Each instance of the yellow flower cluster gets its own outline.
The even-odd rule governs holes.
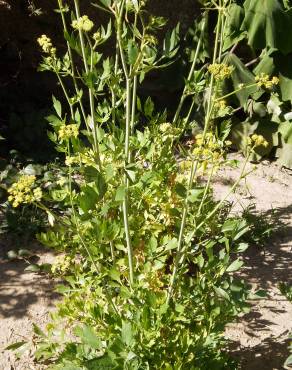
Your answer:
[[[96,161],[95,154],[93,150],[86,150],[85,152],[81,153],[79,153],[76,155],[67,156],[65,160],[65,164],[68,166],[72,166],[74,164],[82,164],[86,167],[87,166],[93,166],[93,168],[96,164]],[[100,158],[102,162],[105,159],[103,155],[101,154]],[[111,158],[107,157],[107,161],[108,160]]]
[[[59,128],[58,135],[60,140],[68,140],[71,138],[77,138],[79,133],[78,126],[77,124],[70,124],[68,125],[63,125]]]
[[[102,39],[100,31],[98,31],[94,33],[92,37],[93,37],[94,41],[98,42]]]
[[[69,256],[65,256],[63,255],[57,257],[51,268],[52,273],[56,273],[63,274],[67,272],[72,264],[72,260]]]
[[[168,139],[174,139],[179,134],[180,130],[169,123],[167,122],[159,125],[159,131],[163,134],[161,135],[163,143],[164,142]]]
[[[40,45],[44,53],[50,54],[51,56],[55,56],[56,52],[56,48],[54,48],[52,42],[50,38],[45,35],[43,35],[37,39],[38,44]]]
[[[171,131],[172,125],[169,123],[162,123],[161,125],[160,123],[159,130],[160,132],[165,133],[169,131],[170,129]]]
[[[220,64],[216,63],[215,64],[211,64],[208,68],[209,73],[211,73],[217,81],[218,80],[223,80],[230,77],[234,69],[234,67],[233,66],[229,66],[223,63]]]
[[[267,148],[269,144],[262,135],[253,134],[251,137],[248,137],[247,142],[247,144],[252,146],[255,147],[263,146],[263,147]]]
[[[42,191],[40,187],[33,188],[35,183],[36,177],[32,175],[24,175],[19,178],[17,182],[13,184],[8,190],[9,195],[8,199],[12,204],[13,207],[18,207],[22,202],[27,204],[32,203],[35,201],[39,201],[42,197]]]
[[[85,32],[89,32],[93,28],[94,24],[89,18],[87,15],[84,15],[80,17],[72,22],[72,26],[74,29],[81,30]]]
[[[215,103],[215,108],[217,108],[219,110],[224,110],[227,106],[227,104],[225,100],[222,99],[218,101]]]
[[[209,164],[211,164],[216,167],[214,167],[213,172],[218,170],[220,161],[224,158],[224,154],[223,143],[225,146],[229,146],[232,144],[228,141],[222,143],[218,141],[216,137],[213,133],[209,132],[210,133],[206,133],[205,137],[201,134],[196,135],[195,140],[196,138],[196,146],[193,150],[193,154],[197,160],[201,162],[201,169],[203,172],[207,169]]]
[[[264,73],[262,73],[254,78],[257,84],[257,86],[262,87],[264,87],[268,89],[272,89],[276,84],[277,86],[279,82],[279,78],[274,76],[270,80],[270,76]]]

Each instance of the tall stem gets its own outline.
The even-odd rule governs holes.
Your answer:
[[[76,94],[80,93],[79,92],[78,86],[75,73],[75,65],[72,50],[68,41],[67,42],[67,48],[70,61],[71,65],[71,70],[73,82]],[[63,4],[62,0],[58,0],[58,3],[62,21],[64,31],[68,34],[68,31],[65,17],[63,8]],[[89,128],[87,123],[86,116],[83,104],[81,100],[82,99],[79,99],[79,103],[81,111],[87,130],[89,131]]]
[[[116,15],[117,39],[119,50],[121,62],[123,69],[124,74],[126,81],[126,110],[125,145],[124,151],[125,161],[125,171],[124,178],[125,194],[125,198],[123,202],[123,215],[127,250],[129,270],[129,276],[130,286],[133,287],[134,283],[134,273],[133,252],[131,238],[130,234],[129,219],[129,180],[126,173],[126,167],[131,159],[130,147],[129,145],[130,141],[131,127],[131,103],[132,95],[131,88],[132,82],[127,65],[122,43],[122,26],[125,3],[125,1],[123,0],[119,9]]]
[[[172,295],[176,280],[179,267],[181,266],[181,262],[184,258],[182,251],[184,235],[185,228],[188,211],[189,202],[188,197],[197,171],[198,165],[198,161],[192,160],[192,165],[190,173],[189,183],[187,192],[183,208],[182,217],[177,247],[177,253],[172,274],[168,291],[167,300],[167,304],[169,304]],[[209,90],[209,95],[205,119],[205,125],[203,133],[202,144],[204,141],[210,124],[213,106],[212,98],[214,83],[214,78],[212,74],[210,81]],[[215,44],[213,58],[213,64],[217,58],[219,37],[220,33],[221,25],[221,11],[219,11],[216,30]]]
[[[69,106],[70,110],[71,117],[73,120],[74,116],[73,106],[72,104],[69,95],[65,86],[60,75],[56,69],[55,72],[59,81],[59,82],[64,94]]]
[[[124,179],[125,185],[125,198],[123,204],[123,211],[125,232],[127,248],[130,279],[130,284],[132,288],[134,281],[134,274],[133,257],[133,253],[130,233],[129,222],[129,198],[128,194],[129,190],[129,180],[125,171]],[[128,78],[126,81],[126,122],[125,145],[125,168],[129,161],[131,156],[129,148],[129,142],[131,127],[131,80]]]
[[[99,147],[97,139],[97,135],[95,118],[94,97],[94,92],[92,87],[88,88],[90,107],[91,123],[91,127],[93,135],[94,144],[94,148],[96,155],[97,162],[100,170],[101,170],[101,164],[99,151]],[[88,65],[85,46],[85,42],[83,33],[81,29],[79,29],[79,38],[81,47],[82,55],[83,62],[86,75],[88,75],[90,71]],[[76,16],[78,18],[80,18],[80,13],[79,4],[78,0],[74,0]],[[92,48],[91,49],[91,53],[93,53],[92,52]],[[91,54],[91,59],[93,55]]]
[[[176,124],[179,118],[180,113],[184,103],[187,96],[186,91],[187,93],[188,84],[191,80],[193,76],[197,62],[197,61],[203,38],[206,24],[206,16],[207,18],[206,14],[203,20],[201,32],[199,40],[197,44],[197,45],[194,58],[187,79],[181,98],[174,117],[173,122],[175,124]]]

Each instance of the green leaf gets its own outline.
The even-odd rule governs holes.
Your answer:
[[[59,118],[62,118],[62,107],[60,101],[59,101],[53,96],[52,95],[53,105],[54,109]]]
[[[185,186],[180,183],[177,183],[174,188],[175,192],[181,197],[184,198],[186,194],[187,188],[186,190]]]
[[[18,342],[16,342],[12,344],[11,344],[4,349],[6,350],[15,350],[21,347],[27,343],[28,342],[22,341]]]
[[[122,332],[121,330],[122,339],[123,343],[124,343],[128,346],[130,346],[131,345],[133,341],[133,337],[132,326],[130,322],[127,322],[123,321],[122,326]]]
[[[13,250],[11,250],[7,252],[7,255],[8,259],[17,259],[19,257],[17,252]]]
[[[115,197],[115,201],[122,202],[125,200],[126,192],[126,190],[125,186],[121,186],[117,188]]]
[[[139,7],[138,0],[131,0],[132,3],[137,13],[139,11]]]
[[[188,198],[189,202],[194,203],[201,199],[201,195],[202,196],[204,192],[204,188],[194,188],[196,189],[191,189],[189,192]]]
[[[234,261],[227,267],[226,272],[234,272],[238,270],[243,266],[244,262],[238,259]]]
[[[284,366],[287,367],[291,366],[292,364],[292,353],[286,360]]]
[[[33,322],[33,332],[37,335],[43,337],[45,337],[45,335],[43,331],[35,324]]]
[[[291,32],[286,31],[290,29],[291,21],[291,12],[286,12],[280,0],[246,0],[244,4],[245,16],[241,29],[247,31],[248,35],[248,44],[255,49],[264,49],[267,47],[279,49],[282,53],[287,54],[292,51],[292,37]]]
[[[134,64],[136,62],[139,52],[135,42],[133,40],[129,40],[128,43],[128,56],[129,62],[130,64]]]
[[[95,349],[99,349],[101,345],[101,341],[100,340],[92,328],[86,325],[85,325],[81,327],[79,326],[74,328],[74,334],[80,338],[82,342],[83,343],[89,345],[90,347]]]
[[[288,144],[284,142],[283,142],[280,148],[277,149],[276,153],[276,157],[278,157],[278,162],[283,166],[288,168],[292,168],[292,144]]]
[[[200,254],[196,259],[196,261],[200,269],[204,266],[204,258],[202,254]]]
[[[292,122],[289,122],[285,121],[287,122],[282,122],[279,126],[279,130],[277,130],[281,133],[283,140],[284,138],[285,143],[291,144],[292,146]]]
[[[109,7],[111,6],[111,0],[100,0],[100,1],[104,6]]]
[[[164,250],[166,251],[171,250],[176,248],[178,244],[178,242],[177,238],[172,238],[166,245]]]
[[[259,290],[251,294],[251,296],[248,298],[253,299],[260,299],[267,298],[268,296],[267,291],[263,290]],[[252,298],[249,298],[251,297],[252,295]]]
[[[31,264],[25,268],[24,271],[29,272],[39,272],[41,269],[39,265],[35,264]]]
[[[248,243],[240,243],[236,249],[235,248],[235,252],[239,253],[243,253],[244,252],[248,249],[249,245]]]
[[[215,287],[214,285],[214,289],[216,293],[218,296],[223,298],[229,301],[230,301],[230,298],[227,292],[221,288],[219,287]]]
[[[246,37],[246,33],[245,31],[240,29],[242,23],[244,19],[244,9],[239,5],[235,3],[232,3],[228,8],[227,13],[225,30],[224,31],[224,38],[223,51],[225,51],[241,40]]]
[[[237,90],[239,85],[242,84],[246,85],[250,85],[255,83],[255,76],[249,70],[241,61],[235,54],[230,53],[223,59],[225,64],[235,67],[231,75],[231,80],[225,83],[227,87],[231,81],[233,86],[227,90],[232,91]],[[237,97],[241,105],[245,105],[249,97],[258,90],[256,86],[251,87],[247,88],[241,90],[236,93],[236,97]]]
[[[50,225],[51,226],[53,227],[55,222],[55,218],[53,214],[49,211],[45,211],[47,212],[48,221]]]

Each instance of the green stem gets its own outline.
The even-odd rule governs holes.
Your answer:
[[[240,174],[237,180],[230,189],[230,190],[217,205],[204,219],[196,228],[196,230],[198,230],[215,214],[222,206],[229,197],[232,194],[239,184],[241,180],[245,177],[246,177],[245,170],[247,164],[249,160],[250,155],[249,154],[246,158],[244,163]]]
[[[112,95],[112,119],[113,131],[116,121],[116,95],[114,90],[112,87],[111,91]],[[116,46],[116,52],[114,70],[115,79],[118,73],[119,59],[119,45],[117,41]]]
[[[205,185],[203,196],[198,209],[196,217],[200,217],[199,216],[201,213],[202,208],[205,202],[208,192],[210,188],[211,181],[214,173],[214,164],[213,162],[211,170],[209,174],[206,186]]]
[[[129,222],[129,215],[128,217],[129,209],[129,181],[125,170],[124,180],[125,184],[125,198],[123,204],[123,212],[125,232],[127,248],[130,279],[130,286],[132,287],[134,283],[134,274],[133,257],[133,253],[130,233]],[[127,93],[126,98],[126,122],[125,145],[125,168],[129,162],[131,155],[129,148],[129,142],[131,127],[131,80],[127,78],[126,85],[126,89]]]
[[[74,117],[73,105],[72,104],[66,88],[60,76],[60,75],[56,69],[55,72],[56,74],[63,91],[64,94],[70,108],[71,119],[75,118]]]
[[[206,23],[206,19],[207,15],[205,15],[203,20],[201,34],[197,45],[195,54],[194,59],[192,63],[190,71],[188,75],[187,80],[178,106],[173,120],[173,124],[176,124],[179,118],[180,113],[185,100],[187,96],[186,91],[187,93],[188,84],[191,80],[193,76],[197,62],[198,57],[202,42],[204,34]]]
[[[72,70],[72,77],[75,90],[75,91],[78,96],[79,91],[75,73],[75,65],[72,50],[68,41],[67,42],[67,48]],[[58,3],[62,21],[63,27],[65,32],[68,34],[68,31],[65,17],[63,9],[63,4],[62,0],[58,0]],[[83,104],[81,100],[82,99],[79,99],[79,103],[81,111],[87,130],[89,132],[89,128],[87,123],[86,116]]]
[[[95,119],[94,97],[94,93],[92,87],[88,88],[90,106],[91,124],[91,128],[93,135],[94,144],[94,148],[96,155],[97,162],[100,170],[101,170],[101,164],[99,151],[99,147],[97,137],[97,133]],[[79,38],[81,47],[82,55],[83,62],[86,74],[88,76],[90,71],[89,68],[87,61],[85,45],[84,37],[83,33],[81,29],[78,30],[79,34]],[[80,13],[79,4],[78,0],[74,0],[76,16],[78,18],[80,18]],[[93,51],[91,46],[91,62],[92,60],[92,55]],[[91,69],[92,67],[92,62],[91,64]]]
[[[198,162],[193,160],[192,161],[192,166],[190,174],[188,189],[184,203],[181,223],[177,248],[177,253],[172,274],[168,291],[167,300],[168,306],[172,295],[177,276],[178,269],[181,264],[181,259],[184,258],[182,253],[183,241],[184,234],[186,222],[188,212],[188,208],[189,200],[188,202],[189,190],[190,190],[194,180],[198,166]],[[209,96],[207,105],[207,109],[205,121],[205,125],[202,139],[202,143],[204,142],[210,123],[213,106],[212,101],[212,96],[214,84],[214,79],[213,74],[211,77],[209,91]],[[216,30],[215,47],[214,46],[213,64],[217,58],[218,49],[218,45],[221,23],[221,11],[219,11]]]
[[[167,298],[167,305],[169,304],[172,294],[178,269],[180,265],[181,258],[181,254],[183,243],[184,232],[186,221],[188,210],[188,200],[189,192],[191,189],[194,179],[197,170],[198,162],[193,160],[190,175],[187,191],[187,195],[185,199],[180,229],[177,248],[177,252],[174,264],[174,266],[169,286]]]
[[[132,101],[131,119],[131,133],[133,136],[135,121],[136,112],[137,98],[137,84],[138,80],[137,75],[135,75],[133,81]]]

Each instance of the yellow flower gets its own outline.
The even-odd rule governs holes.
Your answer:
[[[219,110],[224,110],[226,108],[227,104],[225,100],[220,100],[215,103],[215,107]]]
[[[42,197],[42,191],[40,187],[34,188],[36,177],[32,175],[24,175],[19,178],[17,182],[13,183],[11,187],[8,190],[9,196],[7,201],[12,202],[13,207],[18,207],[22,202],[27,204],[32,203],[35,201],[39,201]]]
[[[71,138],[77,138],[79,133],[78,126],[77,124],[71,124],[67,125],[63,124],[59,129],[58,134],[60,140],[68,140]]]
[[[268,147],[269,144],[262,135],[253,134],[250,138],[248,138],[247,142],[249,145],[253,145],[255,147],[264,146],[265,148]]]
[[[230,77],[234,69],[234,67],[233,66],[229,66],[223,63],[222,64],[214,63],[215,64],[211,64],[208,68],[208,71],[213,75],[216,80],[223,80]]]
[[[170,130],[172,126],[171,125],[170,123],[162,123],[161,125],[160,123],[159,130],[160,132],[164,133]]]
[[[56,53],[56,48],[53,47],[51,39],[45,35],[43,35],[37,39],[37,41],[41,47],[44,53],[49,54],[54,57]]]
[[[89,18],[87,15],[84,15],[80,17],[72,22],[72,26],[74,29],[81,30],[85,32],[89,32],[93,28],[94,24]]]
[[[275,76],[270,79],[269,75],[265,74],[266,73],[261,73],[261,74],[256,76],[255,79],[257,86],[262,87],[264,87],[268,89],[272,89],[273,87],[279,83],[279,81],[278,77],[275,77]]]

